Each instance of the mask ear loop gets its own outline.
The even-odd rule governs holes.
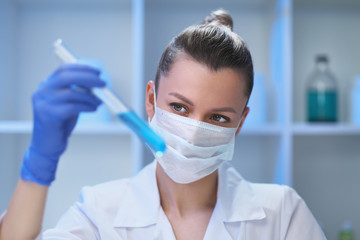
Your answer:
[[[240,120],[237,126],[237,129],[239,127],[242,120],[244,116],[245,111],[248,106],[249,101],[250,97],[248,97],[246,104],[242,112]]]
[[[157,98],[156,97],[156,92],[155,83],[154,85],[154,111],[156,111],[156,102]]]
[[[236,128],[238,128],[239,127],[244,116],[244,114],[247,106],[247,104],[242,112],[240,120],[238,123]]]
[[[156,112],[156,107],[157,109],[156,104],[156,93],[155,84],[154,86],[154,95],[153,93],[154,97],[153,101],[154,103],[154,116]],[[148,118],[148,123],[149,125],[151,121],[149,115]]]
[[[245,111],[247,107],[247,105],[246,103],[244,110],[242,112],[240,120],[238,123],[236,127],[236,129],[238,129],[241,123],[244,116]]]

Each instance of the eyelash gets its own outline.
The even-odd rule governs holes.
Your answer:
[[[214,114],[211,116],[211,120],[215,121],[217,123],[226,123],[230,122],[230,118],[219,114]],[[183,106],[182,104],[176,103],[170,103],[170,105],[176,113],[185,114],[187,110],[188,111],[187,107]],[[221,118],[225,120],[219,121],[220,120],[215,120],[215,118]],[[181,110],[177,110],[174,108],[182,108]],[[181,111],[183,109],[186,111]]]
[[[174,111],[180,113],[185,113],[180,111],[179,111],[174,108],[180,107],[186,110],[184,111],[187,111],[187,108],[181,104],[175,103],[170,103],[170,105]]]
[[[213,120],[220,123],[226,123],[230,121],[230,118],[227,117],[222,115],[216,114],[215,113],[212,117]],[[219,117],[224,119],[224,121],[218,121],[213,118],[215,117]]]

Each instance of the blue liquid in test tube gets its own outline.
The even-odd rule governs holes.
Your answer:
[[[118,114],[117,113],[117,117],[133,131],[135,132],[140,139],[148,144],[150,148],[154,150],[157,157],[161,157],[165,151],[166,149],[166,145],[164,141],[137,115],[134,111],[131,110],[129,111]]]

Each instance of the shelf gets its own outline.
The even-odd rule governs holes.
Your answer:
[[[5,134],[27,134],[31,133],[32,129],[32,122],[28,121],[0,121],[0,133]]]
[[[316,123],[305,123],[301,124],[297,124],[293,125],[292,130],[293,135],[359,135],[360,137],[360,127],[348,124],[336,123],[332,124]]]
[[[128,128],[124,126],[121,122],[114,122],[110,123],[99,123],[79,124],[75,129],[74,133],[77,134],[96,134],[115,135],[125,135],[130,134],[130,132]]]
[[[126,135],[130,133],[130,132],[122,123],[118,122],[110,123],[95,123],[81,124],[77,125],[74,131],[74,134],[92,134],[113,135]],[[32,134],[32,121],[0,121],[0,134]]]
[[[243,128],[240,132],[240,136],[244,135],[249,136],[279,136],[282,134],[283,130],[280,126],[274,125],[268,124],[270,125],[252,126],[243,126]]]

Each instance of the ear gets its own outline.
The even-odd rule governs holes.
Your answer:
[[[240,131],[247,116],[250,110],[250,108],[248,107],[246,107],[243,114],[241,121],[235,135],[236,136],[238,135]]]
[[[155,84],[153,81],[149,81],[147,84],[146,90],[145,103],[145,109],[147,114],[151,121],[155,112],[154,97]]]

